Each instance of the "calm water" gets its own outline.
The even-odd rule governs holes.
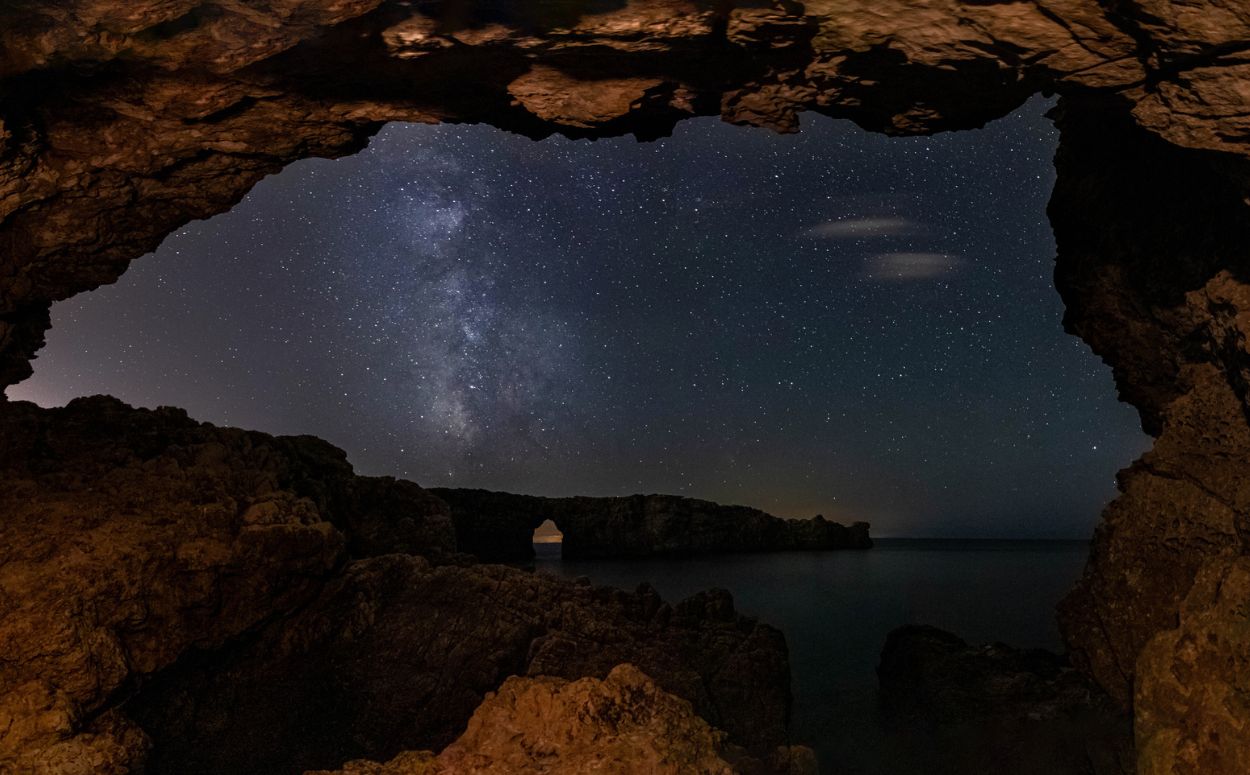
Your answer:
[[[913,772],[878,720],[875,669],[887,632],[904,623],[929,624],[953,631],[970,642],[1001,641],[1016,646],[1062,650],[1053,607],[1079,576],[1089,548],[1085,542],[944,541],[882,539],[873,550],[721,556],[674,561],[561,561],[558,545],[538,545],[537,569],[568,576],[588,576],[596,583],[631,589],[646,580],[667,600],[675,601],[702,589],[721,587],[730,590],[741,613],[757,616],[784,631],[789,645],[794,682],[794,727],[797,740],[815,747],[824,771],[843,773],[902,773]]]

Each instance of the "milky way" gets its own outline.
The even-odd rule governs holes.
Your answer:
[[[315,433],[345,448],[361,472],[406,476],[428,485],[478,486],[542,494],[669,492],[753,505],[784,515],[872,520],[879,534],[1085,536],[1113,490],[1113,474],[1146,446],[1133,410],[1116,402],[1109,370],[1060,324],[1063,307],[1050,281],[1055,247],[1044,214],[1056,138],[1040,101],[981,131],[906,140],[869,135],[847,124],[811,116],[798,136],[779,136],[707,119],[685,122],[666,140],[532,141],[485,127],[390,125],[360,155],[336,161],[306,160],[263,182],[232,212],[179,230],[114,285],[55,306],[53,331],[31,378],[8,394],[53,405],[77,395],[108,392],[138,405],[181,405],[199,419],[285,433]]]

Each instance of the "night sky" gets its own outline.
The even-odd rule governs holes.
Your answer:
[[[85,394],[110,393],[138,406],[178,405],[198,419],[281,433],[314,433],[344,448],[362,473],[399,475],[429,486],[471,486],[548,495],[667,492],[756,506],[780,515],[872,520],[876,535],[1086,537],[1113,491],[1113,475],[1147,446],[1133,409],[1116,402],[1110,370],[1060,326],[1062,306],[1051,282],[1054,243],[1044,214],[1057,135],[1038,101],[981,131],[892,140],[822,117],[806,116],[801,134],[782,136],[705,119],[683,122],[670,140],[533,141],[486,127],[390,125],[354,158],[301,161],[258,185],[234,211],[178,231],[113,285],[55,306],[53,330],[30,379],[8,394],[52,406]]]

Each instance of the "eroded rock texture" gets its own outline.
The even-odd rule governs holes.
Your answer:
[[[789,702],[789,671],[784,641],[777,630],[739,618],[727,593],[703,593],[671,607],[646,587],[634,593],[575,586],[557,578],[499,566],[431,567],[421,558],[391,555],[352,564],[301,611],[263,630],[247,647],[194,656],[149,684],[126,708],[155,741],[149,763],[159,772],[222,774],[278,773],[332,766],[354,757],[385,758],[405,749],[438,749],[452,741],[485,695],[511,674],[566,677],[602,676],[623,660],[640,666],[664,688],[692,702],[698,713],[750,748],[766,751],[784,741]]]
[[[586,586],[458,557],[446,506],[411,483],[355,477],[340,451],[317,439],[280,437],[195,423],[179,410],[134,410],[110,398],[77,399],[64,409],[43,409],[24,403],[0,404],[0,688],[0,771],[36,773],[206,772],[283,773],[337,765],[360,756],[386,758],[404,749],[439,748],[454,739],[482,698],[509,675],[602,676],[622,661],[636,664],[742,745],[768,751],[784,741],[790,697],[787,651],[779,631],[737,616],[727,592],[704,593],[672,607],[646,587],[632,594]]]
[[[1228,174],[1247,172],[1235,159],[1180,150],[1123,124],[1113,113],[1075,102],[1065,106],[1058,120],[1064,137],[1057,163],[1061,174],[1049,209],[1061,253],[1055,281],[1069,308],[1064,322],[1113,365],[1122,396],[1139,408],[1145,428],[1157,438],[1153,449],[1120,475],[1121,496],[1105,513],[1087,580],[1064,608],[1070,637],[1100,680],[1121,697],[1131,694],[1135,655],[1155,631],[1175,624],[1178,606],[1206,556],[1241,553],[1244,516],[1250,506],[1250,430],[1247,426],[1245,335],[1250,307],[1246,257],[1250,250],[1250,213],[1241,184]]]
[[[1160,0],[1102,7],[1084,0],[976,3],[945,0],[814,0],[808,3],[663,0],[577,3],[362,0],[139,0],[23,0],[0,8],[0,240],[7,252],[0,266],[0,385],[21,380],[48,324],[48,303],[110,281],[179,224],[225,210],[261,177],[298,158],[353,153],[386,121],[481,121],[535,136],[663,135],[680,118],[704,114],[789,132],[803,109],[848,117],[873,130],[904,134],[973,127],[1005,114],[1038,90],[1097,91],[1116,101],[1128,120],[1181,146],[1246,151],[1250,122],[1244,109],[1250,13],[1237,2],[1178,3]]]
[[[816,769],[810,750],[783,748],[764,761],[745,756],[692,711],[690,704],[665,692],[634,666],[623,663],[602,679],[586,678],[571,682],[556,678],[510,678],[475,711],[464,734],[436,757],[428,752],[406,752],[388,762],[352,761],[337,773],[321,772],[308,775],[447,775],[472,772],[488,775],[627,773],[730,775],[734,773],[787,773],[791,775],[815,775]]]
[[[1181,607],[1179,627],[1155,636],[1140,656],[1136,730],[1139,753],[1139,775],[1193,775],[1250,771],[1250,730],[1246,723],[1250,704],[1250,560],[1244,557],[1209,561],[1199,571],[1197,579]]]
[[[402,509],[412,526],[400,540],[412,546],[415,535],[432,539],[419,547],[435,556],[454,547],[454,536],[444,506],[419,490],[389,488],[391,481],[354,478],[342,452],[313,438],[282,438],[197,424],[179,410],[135,411],[112,399],[79,399],[64,409],[42,410],[30,404],[0,404],[0,638],[0,764],[18,771],[119,772],[141,760],[143,735],[115,709],[135,679],[165,669],[191,647],[211,649],[275,616],[306,603],[346,559],[349,541],[343,530],[378,503]]]
[[[533,532],[544,520],[551,519],[563,535],[561,554],[566,558],[593,558],[675,556],[731,552],[851,549],[870,548],[869,525],[861,521],[848,527],[822,518],[785,520],[746,506],[725,506],[708,501],[665,495],[638,495],[622,497],[581,497],[551,498],[469,489],[434,488],[430,492],[448,503],[460,549],[488,561],[524,560],[533,557]]]
[[[1125,704],[1136,694],[1139,714],[1156,713],[1158,661],[1139,671],[1138,654],[1154,638],[1185,626],[1178,613],[1201,567],[1245,553],[1249,455],[1246,236],[1250,146],[1250,6],[1238,0],[1003,0],[856,0],[766,1],[616,0],[583,3],[360,0],[20,0],[0,7],[0,386],[22,379],[43,339],[50,302],[109,282],[180,223],[225,210],[261,177],[300,157],[352,153],[385,121],[477,121],[536,136],[663,135],[677,119],[704,114],[789,132],[803,109],[851,119],[872,130],[906,134],[972,127],[1007,113],[1038,90],[1062,94],[1059,182],[1050,210],[1059,244],[1057,282],[1068,306],[1067,324],[1112,365],[1121,395],[1139,408],[1157,447],[1121,476],[1122,495],[1107,512],[1086,577],[1061,613],[1075,661]],[[1203,680],[1237,685],[1236,661],[1225,661]],[[1227,709],[1187,713],[1188,724],[1209,724]],[[1171,748],[1155,745],[1160,767],[1181,767]],[[315,546],[308,567],[292,577],[320,573]],[[290,526],[314,545],[316,527]],[[1213,693],[1195,692],[1192,703],[1216,703]]]

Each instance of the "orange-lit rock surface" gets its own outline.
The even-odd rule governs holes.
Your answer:
[[[667,693],[631,664],[615,667],[604,679],[584,678],[572,682],[550,677],[510,678],[474,712],[463,735],[436,756],[429,752],[404,752],[388,762],[352,761],[334,773],[320,771],[308,775],[447,775],[478,772],[486,775],[647,773],[653,775],[727,775],[744,772],[816,775],[815,761],[808,749],[780,748],[768,761],[749,760],[726,744],[725,736],[694,714],[690,704]]]

